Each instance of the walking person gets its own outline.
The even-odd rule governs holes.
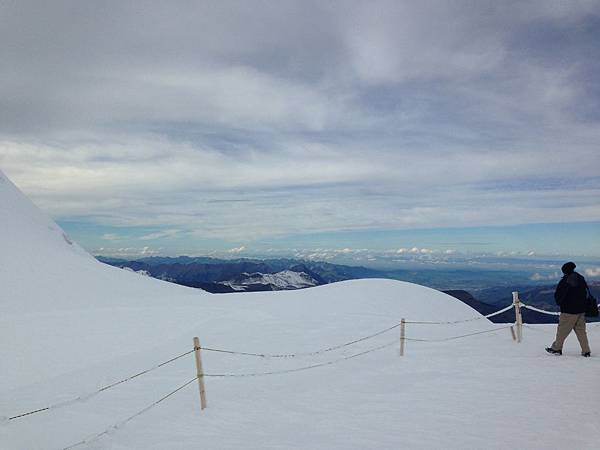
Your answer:
[[[562,355],[563,343],[572,330],[574,330],[581,347],[582,356],[586,357],[590,357],[591,353],[586,332],[586,324],[585,315],[588,291],[588,287],[584,277],[575,271],[576,265],[572,262],[568,262],[563,265],[561,269],[564,275],[558,284],[554,295],[556,303],[560,306],[560,314],[556,337],[551,347],[546,348],[546,351],[551,354]]]

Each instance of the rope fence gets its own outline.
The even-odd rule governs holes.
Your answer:
[[[560,316],[561,312],[549,311],[537,308],[527,304],[521,303],[522,308],[523,307],[539,313],[545,314],[547,315]],[[600,304],[598,306],[600,309]]]
[[[370,335],[363,337],[341,344],[310,352],[301,352],[286,354],[276,354],[254,353],[242,352],[227,350],[217,349],[206,347],[202,347],[203,351],[217,352],[238,355],[253,356],[265,358],[294,358],[308,356],[314,356],[343,348],[374,338],[399,327],[400,327],[400,323],[387,328]]]
[[[89,444],[99,439],[103,436],[107,435],[112,431],[117,430],[135,418],[145,413],[161,403],[176,393],[182,390],[197,380],[198,376],[193,378],[162,397],[158,400],[147,406],[141,410],[121,421],[109,427],[103,431],[90,436],[69,446],[63,448],[62,450],[69,450],[85,444]]]
[[[436,339],[427,339],[407,338],[403,338],[407,341],[422,342],[443,342],[450,341],[472,336],[484,334],[497,332],[503,330],[513,328],[513,325],[509,325],[507,326],[501,327],[493,329],[480,331],[467,334]]]
[[[560,312],[547,311],[542,309],[537,308],[527,304],[521,303],[521,306],[527,309],[540,313],[548,315],[559,316],[560,314]]]
[[[522,323],[521,308],[525,308],[548,315],[559,315],[560,313],[540,309],[520,302],[518,292],[513,292],[513,304],[487,315],[452,321],[425,321],[401,319],[400,323],[388,327],[374,333],[339,344],[308,352],[284,353],[275,353],[249,352],[201,346],[199,339],[195,336],[193,348],[158,364],[102,387],[92,392],[46,406],[11,416],[5,419],[5,423],[46,411],[67,406],[80,401],[85,401],[101,393],[133,380],[194,353],[196,364],[196,376],[136,413],[96,434],[87,437],[63,449],[69,450],[82,445],[91,443],[122,427],[132,420],[160,404],[167,399],[198,380],[201,408],[206,409],[205,378],[243,378],[268,376],[286,374],[306,371],[336,364],[359,357],[397,345],[400,349],[399,356],[404,356],[406,342],[438,343],[456,340],[485,334],[496,333],[510,328],[513,340],[520,343],[522,339],[522,328],[536,329]],[[204,373],[201,356],[202,352],[220,353],[235,356],[250,356],[264,359],[273,358],[292,358],[316,356],[349,347],[385,334],[399,328],[401,338],[350,355],[293,368],[260,372],[236,373]],[[515,308],[515,323],[509,325],[441,338],[422,338],[406,336],[407,325],[451,325],[476,321],[490,318]],[[590,328],[597,330],[600,324]]]
[[[117,430],[125,425],[132,420],[147,412],[178,392],[182,390],[197,380],[203,377],[225,378],[240,377],[254,377],[283,374],[304,371],[335,364],[344,361],[352,359],[377,351],[390,347],[397,343],[395,341],[369,349],[365,351],[341,358],[317,364],[291,369],[277,371],[256,373],[230,374],[200,374],[183,384],[141,410],[121,421],[107,428],[101,432],[94,434],[66,447],[61,450],[69,450],[85,444],[89,444]],[[198,350],[205,350],[201,346]]]
[[[142,371],[100,388],[90,393],[80,395],[71,399],[55,403],[45,407],[14,415],[6,419],[9,421],[21,418],[42,412],[67,406],[77,402],[89,400],[91,398],[100,393],[108,390],[139,377],[164,366],[169,364],[194,352],[194,349],[188,351]]]
[[[382,345],[348,356],[329,361],[297,368],[266,372],[248,373],[234,374],[236,373],[218,374],[203,374],[204,377],[226,378],[243,377],[253,377],[273,375],[284,374],[304,371],[321,367],[332,365],[344,361],[352,359],[386,348],[390,347],[393,345],[397,345],[397,340],[386,344]]]
[[[164,366],[172,363],[196,351],[195,348],[153,366],[88,393],[66,400],[10,416],[6,419],[8,422],[43,412],[64,407],[79,402],[84,402],[101,393],[133,380]],[[368,335],[336,345],[309,352],[303,352],[276,354],[239,351],[208,347],[201,347],[203,351],[213,352],[233,355],[250,356],[262,358],[293,358],[315,356],[348,347],[374,338],[405,325],[399,323]],[[217,377],[270,375],[311,369],[328,365],[365,354],[365,351],[352,356],[322,363],[302,367],[297,369],[251,374],[222,374],[204,375]],[[401,321],[405,324],[417,324],[440,325],[455,324],[486,319],[502,313],[510,309],[514,305],[509,306],[485,316],[478,316],[467,319],[452,321]],[[401,337],[402,341],[428,342],[439,342],[458,339],[464,337],[498,331],[496,329],[439,339],[420,339]],[[377,347],[372,350],[368,350],[367,353],[392,345],[387,343],[384,347]]]

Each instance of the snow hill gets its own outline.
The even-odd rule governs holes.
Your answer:
[[[160,281],[99,263],[77,246],[0,172],[0,449],[61,449],[68,448],[123,449],[299,449],[498,448],[598,448],[597,419],[599,358],[580,358],[574,337],[569,339],[563,357],[547,357],[542,348],[552,340],[554,326],[527,327],[523,344],[515,344],[505,326],[492,324],[463,303],[443,293],[417,285],[387,280],[348,281],[304,290],[217,295]],[[198,335],[204,348],[261,354],[297,354],[284,358],[202,351],[209,408],[200,412],[194,359],[191,353],[157,369],[156,365],[191,350],[193,337]],[[404,317],[413,321],[451,321],[477,319],[450,325],[408,324],[405,336],[422,341],[406,341],[406,356],[398,357],[399,320]],[[192,383],[150,409],[145,408],[191,379]],[[597,329],[589,330],[592,350],[600,348]],[[9,418],[51,405],[51,409],[16,419]],[[489,330],[494,332],[447,340],[454,337]],[[263,374],[255,376],[211,377],[211,375]],[[154,369],[128,380],[130,376],[150,368]],[[115,384],[101,393],[96,390]]]

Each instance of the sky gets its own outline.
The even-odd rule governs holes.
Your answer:
[[[141,1],[55,2],[4,1],[0,3],[0,169],[86,249],[94,253],[117,256],[164,255],[309,255],[371,252],[408,254],[572,255],[600,257],[600,1],[293,1],[145,2]]]

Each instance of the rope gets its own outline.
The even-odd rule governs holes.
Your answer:
[[[506,307],[500,310],[490,314],[484,316],[485,318],[489,318],[500,314],[505,312],[513,308],[515,304],[511,304]]]
[[[203,351],[222,353],[235,355],[254,356],[264,358],[271,355],[256,353],[243,352],[235,351],[205,347],[201,346],[200,349]]]
[[[141,376],[175,361],[194,352],[194,350],[190,350],[161,363],[142,371],[100,388],[88,394],[83,394],[71,399],[55,403],[43,408],[38,409],[18,414],[8,418],[9,421],[38,413],[52,409],[60,408],[80,401],[86,401],[98,394]]]
[[[63,450],[69,450],[81,445],[93,442],[105,435],[107,435],[113,430],[117,430],[135,418],[145,413],[176,393],[180,391],[198,379],[197,376],[165,395],[161,398],[136,413],[117,423],[109,427],[103,431],[62,449]]]
[[[345,343],[311,352],[303,352],[287,354],[268,354],[256,353],[242,352],[227,350],[204,347],[201,349],[205,351],[217,352],[236,355],[256,356],[266,358],[292,358],[304,356],[313,356],[347,347],[366,340],[376,337],[394,329],[400,327],[400,323],[370,335],[359,338]]]
[[[560,314],[560,312],[553,312],[540,309],[523,303],[521,303],[522,308],[523,307],[537,312],[540,313],[548,315],[559,316]]]
[[[441,342],[454,340],[471,336],[488,333],[495,332],[510,328],[514,325],[510,325],[504,327],[492,329],[493,330],[485,330],[467,334],[445,338],[437,339],[427,339],[407,338],[403,338],[407,341],[424,342]]]
[[[8,421],[19,418],[23,417],[37,413],[48,410],[52,407],[44,407],[46,408],[42,408],[24,413],[14,416],[7,418]]]
[[[224,374],[204,374],[201,376],[208,377],[230,378],[239,377],[252,377],[273,375],[290,373],[303,371],[326,366],[331,365],[354,358],[389,347],[398,343],[397,340],[368,350],[345,357],[317,364],[291,369],[277,371],[253,373],[231,374],[232,373]]]
[[[492,317],[498,315],[507,311],[513,308],[513,304],[511,304],[506,307],[502,309],[487,315],[474,317],[472,318],[453,321],[405,321],[405,323],[410,324],[425,324],[438,325],[442,324],[444,325],[455,324],[473,321],[480,320]]]

